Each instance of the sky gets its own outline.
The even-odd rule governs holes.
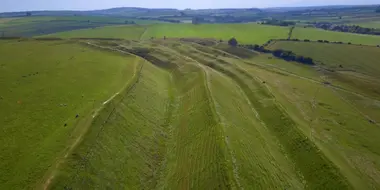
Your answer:
[[[184,9],[189,8],[193,9],[216,8],[250,8],[255,7],[255,8],[278,7],[301,6],[339,5],[375,4],[380,4],[379,0],[0,0],[0,12],[26,11],[39,10],[89,10],[104,9],[118,7],[133,7],[156,8],[171,8]]]

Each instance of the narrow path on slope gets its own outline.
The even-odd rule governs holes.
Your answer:
[[[134,79],[139,76],[140,71],[141,73],[142,65],[140,69],[139,68],[139,64],[140,58],[136,57],[134,62],[135,66],[134,74],[131,79],[131,80],[127,82],[125,86],[118,92],[113,95],[107,100],[98,108],[94,110],[80,122],[79,122],[77,127],[75,127],[80,129],[78,136],[73,141],[64,152],[64,154],[56,159],[57,160],[52,169],[49,170],[45,175],[44,179],[46,179],[46,180],[43,184],[43,188],[44,190],[49,189],[50,186],[60,166],[64,163],[68,156],[79,144],[83,139],[84,136],[87,132],[90,127],[92,122],[100,111],[111,101],[118,95],[126,89],[135,84]],[[88,42],[87,44],[102,48],[104,48],[100,46],[94,45]],[[128,52],[124,52],[122,53],[126,53]]]

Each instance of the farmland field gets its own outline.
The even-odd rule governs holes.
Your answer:
[[[56,17],[50,16],[38,16],[34,17],[10,18],[4,18],[0,20],[0,35],[4,32],[4,36],[16,36],[29,37],[45,35],[60,32],[83,29],[91,29],[99,27],[108,26],[121,25],[128,26],[124,24],[126,21],[144,25],[144,24],[161,23],[158,21],[154,21],[134,19],[111,17],[89,16],[60,16]],[[102,28],[100,32],[104,32]]]
[[[294,42],[277,42],[270,46],[270,48],[275,49],[286,49],[305,56],[313,57],[321,67],[329,70],[330,72],[325,72],[325,77],[329,76],[332,79],[336,79],[338,83],[342,82],[349,86],[361,91],[366,91],[367,95],[378,97],[380,97],[379,84],[380,78],[378,74],[380,71],[379,63],[380,53],[380,48],[376,47],[351,45],[338,44],[316,43]]]
[[[380,21],[376,20],[378,21],[361,22],[354,22],[349,24],[351,24],[360,25],[358,26],[369,28],[379,28],[380,30]]]
[[[47,36],[58,37],[107,37],[129,39],[139,39],[140,35],[142,39],[159,38],[167,37],[168,38],[210,38],[227,40],[233,37],[237,38],[239,42],[249,44],[251,43],[262,44],[266,42],[270,39],[283,38],[287,38],[289,28],[285,27],[268,26],[255,24],[231,24],[227,25],[209,24],[196,25],[190,24],[151,24],[153,25],[135,26],[116,26],[110,27],[81,30],[52,34]],[[145,30],[144,32],[143,26]]]
[[[354,44],[373,45],[379,45],[380,43],[380,36],[371,35],[367,35],[348,33],[329,31],[324,30],[320,29],[308,28],[304,28],[296,27],[293,32],[292,38],[294,39],[298,39],[302,40],[307,39],[315,41],[318,40],[322,40],[335,41],[347,43],[350,42]]]
[[[140,39],[140,38],[146,29],[144,27],[140,26],[106,26],[108,27],[103,27],[90,29],[74,30],[73,31],[61,32],[43,36],[39,36],[42,37],[49,37],[70,38],[118,38],[134,40],[135,39]]]
[[[151,37],[161,38],[164,36],[171,38],[195,38],[199,37],[204,38],[213,38],[218,39],[227,40],[233,37],[237,38],[241,43],[255,43],[262,44],[270,39],[277,38],[286,38],[290,28],[284,27],[266,26],[262,25],[252,24],[204,24],[198,25],[184,24],[180,24],[172,25],[166,24],[168,25],[154,25],[148,28],[147,32],[143,36],[143,38],[148,39]]]
[[[255,51],[227,43],[234,36],[240,44],[264,44],[270,39],[287,39],[291,28],[248,23],[240,24],[188,24],[148,23],[152,20],[145,20],[140,23],[125,25],[126,17],[75,16],[32,17],[26,18],[0,19],[0,28],[34,38],[0,38],[0,168],[0,189],[247,189],[356,189],[361,190],[380,189],[380,48],[375,46],[380,40],[377,36],[332,32],[306,28],[295,28],[292,38],[349,42],[355,45],[344,44],[275,40]],[[269,50],[287,50],[314,60],[314,64],[304,64],[275,57]],[[169,15],[165,18],[179,18],[177,10],[168,9],[151,11],[131,8],[125,13],[121,7],[121,14]],[[182,18],[191,17],[181,12]],[[252,14],[250,9],[243,14]]]

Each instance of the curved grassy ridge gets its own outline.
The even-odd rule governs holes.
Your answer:
[[[32,189],[44,182],[44,176],[64,155],[69,146],[80,136],[80,132],[84,130],[87,120],[92,117],[92,113],[102,106],[105,101],[121,89],[133,72],[135,57],[130,56],[122,57],[114,53],[95,50],[76,43],[69,43],[62,41],[51,41],[47,42],[35,41],[1,40],[0,45],[0,116],[0,127],[2,132],[0,136],[0,189]]]
[[[102,111],[93,123],[90,130],[83,141],[71,155],[66,166],[62,167],[60,174],[52,185],[53,189],[70,188],[80,189],[97,188],[114,188],[119,189],[128,187],[137,189],[146,188],[150,189],[155,187],[159,176],[160,163],[162,162],[165,151],[165,138],[167,130],[167,125],[165,125],[165,119],[170,110],[167,110],[170,99],[166,90],[169,84],[169,77],[168,73],[154,66],[147,62],[145,62],[135,75],[135,79],[131,82],[128,88],[113,100],[109,102],[107,108]]]
[[[285,188],[302,189],[367,189],[379,186],[376,177],[376,140],[374,136],[379,130],[362,119],[355,123],[353,119],[361,117],[357,111],[338,97],[333,96],[335,92],[312,79],[300,76],[309,72],[296,72],[292,74],[266,67],[264,62],[258,68],[253,61],[266,55],[255,54],[247,59],[237,57],[214,47],[210,47],[174,40],[154,40],[156,41],[106,43],[93,41],[89,45],[93,43],[126,53],[134,53],[145,58],[140,71],[135,76],[127,89],[110,101],[95,119],[83,140],[60,168],[50,187],[54,189],[70,188],[77,189],[225,189],[281,189]],[[311,137],[309,124],[312,114],[309,100],[314,88],[323,88],[319,100],[317,127]],[[359,160],[364,160],[367,166],[360,165]],[[360,130],[355,128],[356,125],[363,126]],[[372,162],[375,169],[369,171]],[[301,86],[296,80],[303,81]],[[344,124],[345,120],[353,124]]]
[[[305,187],[313,189],[325,188],[348,189],[352,188],[345,177],[341,174],[339,170],[303,133],[298,129],[297,125],[277,103],[273,99],[273,95],[260,84],[248,73],[237,65],[231,64],[218,64],[219,60],[206,60],[202,58],[202,52],[197,52],[192,51],[185,53],[189,56],[203,64],[220,72],[232,78],[242,89],[248,98],[254,109],[256,109],[260,118],[265,124],[274,136],[276,136],[278,140],[284,148],[287,154],[295,165],[296,170],[302,174],[300,178],[306,180]]]

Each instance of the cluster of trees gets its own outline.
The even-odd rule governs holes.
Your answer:
[[[295,22],[290,21],[286,21],[274,19],[270,20],[268,20],[263,22],[262,24],[270,25],[281,26],[292,26],[296,24]]]
[[[293,51],[288,51],[280,49],[279,49],[272,51],[272,54],[276,57],[282,58],[283,59],[287,61],[294,61],[305,64],[310,65],[314,65],[313,59],[309,57],[299,56],[292,52]]]
[[[313,59],[312,58],[299,55],[297,55],[293,52],[291,51],[281,50],[283,49],[271,50],[267,49],[263,46],[255,45],[244,45],[240,46],[242,47],[260,52],[265,53],[270,53],[274,56],[285,60],[288,61],[293,61],[308,65],[315,65],[315,63]]]
[[[380,35],[380,31],[379,29],[369,28],[365,28],[360,26],[354,25],[340,25],[329,23],[317,23],[313,25],[317,28],[321,28],[321,29],[334,31],[343,32],[355,33],[364,34],[376,35]]]
[[[192,22],[193,24],[210,23],[240,23],[253,22],[257,20],[257,17],[255,16],[250,16],[238,17],[227,15],[225,16],[197,16],[192,18]]]
[[[131,25],[136,24],[135,21],[130,21],[126,20],[125,23],[126,24],[133,24]]]
[[[180,23],[180,20],[176,20],[163,18],[157,18],[143,17],[138,17],[138,19],[145,20],[156,20],[165,22],[176,23]]]
[[[234,47],[238,46],[238,40],[237,42],[236,38],[231,38],[228,42],[229,45]]]

